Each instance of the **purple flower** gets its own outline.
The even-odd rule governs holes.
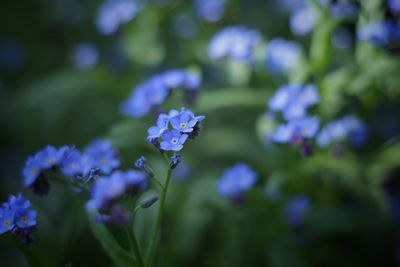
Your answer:
[[[166,132],[161,135],[162,141],[160,144],[161,149],[165,150],[166,151],[179,151],[183,148],[183,144],[184,144],[188,137],[188,135],[187,134],[183,134],[179,131],[174,129]]]
[[[92,162],[92,168],[99,168],[103,174],[108,174],[120,166],[120,161],[117,156],[117,152],[112,146],[111,142],[106,140],[96,140],[87,146],[84,154],[90,158]]]
[[[245,27],[241,26],[232,26],[224,29],[213,37],[209,45],[208,52],[211,58],[215,60],[223,59],[228,58],[239,61],[248,62],[252,60],[252,54],[253,50],[257,44],[261,41],[261,35],[257,31],[249,29]]]
[[[194,114],[189,110],[182,110],[180,113],[170,119],[171,124],[174,129],[184,133],[189,133],[193,131],[194,126],[205,118],[205,116],[194,116]]]
[[[234,166],[225,170],[221,178],[217,182],[217,188],[219,192],[222,196],[229,197],[233,199],[240,198],[243,192],[248,191],[252,188],[255,183],[257,179],[257,175],[247,164],[239,163]]]
[[[301,54],[301,46],[297,42],[284,40],[284,39],[277,38],[272,40],[268,43],[267,50],[266,64],[268,69],[274,74],[281,74],[289,71],[299,62]]]

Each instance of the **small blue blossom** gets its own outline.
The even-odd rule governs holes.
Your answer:
[[[278,143],[296,143],[302,139],[308,139],[313,138],[316,134],[319,128],[319,121],[318,117],[306,117],[296,120],[290,121],[286,124],[279,125],[276,131],[272,137],[272,140]]]
[[[112,146],[111,142],[107,140],[96,140],[88,145],[86,149],[84,154],[90,158],[93,162],[92,168],[99,168],[103,174],[108,174],[120,166],[120,161],[117,156],[117,152]]]
[[[194,0],[194,4],[197,15],[208,22],[214,22],[218,21],[223,17],[224,13],[225,5],[227,1],[228,0]]]
[[[323,148],[328,147],[331,143],[335,143],[345,141],[349,141],[352,145],[357,146],[362,146],[365,142],[367,138],[368,134],[367,128],[363,122],[359,119],[353,115],[349,115],[345,117],[336,121],[333,121],[324,126],[318,135],[317,140],[317,145]]]
[[[141,190],[146,188],[148,184],[148,181],[144,172],[132,170],[128,170],[121,175],[123,175],[126,182],[127,190],[132,189],[137,190]]]
[[[80,43],[74,50],[72,56],[72,61],[75,66],[79,69],[83,70],[87,70],[95,66],[98,60],[99,54],[97,49],[95,45],[91,43]]]
[[[21,209],[17,211],[16,211],[14,219],[15,219],[16,225],[20,228],[28,228],[33,226],[36,225],[36,215],[37,215],[36,211],[25,209]]]
[[[34,184],[34,183],[41,173],[41,165],[38,159],[34,156],[30,156],[27,160],[24,167],[22,172],[24,180],[24,186],[29,187]]]
[[[57,149],[56,147],[52,146],[47,146],[36,154],[35,158],[36,157],[39,163],[42,170],[46,170],[56,166],[60,163],[63,157],[64,153],[64,149]]]
[[[181,160],[181,155],[179,154],[174,154],[171,158],[170,168],[173,169],[175,169],[177,167]]]
[[[290,24],[291,30],[294,34],[302,36],[309,34],[314,28],[316,24],[318,19],[318,15],[316,11],[311,7],[307,5],[297,10],[292,15],[290,19]]]
[[[160,144],[161,149],[165,150],[166,151],[179,151],[183,148],[183,144],[184,144],[188,137],[188,135],[187,134],[183,134],[179,131],[174,129],[166,132],[161,135],[162,140]]]
[[[243,193],[244,192],[248,191],[252,188],[255,183],[257,179],[257,175],[247,164],[239,163],[234,166],[225,170],[221,178],[217,182],[217,188],[220,194],[225,197],[228,197],[234,200],[235,199],[240,198]]]
[[[232,26],[224,29],[212,38],[208,48],[208,52],[211,58],[215,60],[218,60],[227,58],[240,61],[247,62],[252,61],[252,54],[253,50],[257,44],[261,41],[261,37],[260,33],[254,30],[241,26]]]
[[[14,228],[14,211],[3,208],[0,208],[0,234],[10,231]]]
[[[98,11],[97,18],[97,27],[100,33],[105,35],[109,35],[115,33],[119,28],[123,24],[131,20],[135,17],[142,7],[138,1],[134,0],[106,0],[100,7]]]
[[[147,140],[151,141],[152,140],[161,137],[161,136],[164,132],[168,130],[168,125],[170,118],[170,116],[165,114],[160,114],[157,120],[157,125],[155,126],[150,127],[148,130],[148,135]]]
[[[311,201],[307,196],[299,195],[298,196],[294,196],[289,199],[288,200],[286,204],[285,213],[285,218],[290,227],[296,228],[300,227],[303,223],[306,215],[311,209]]]
[[[267,50],[266,63],[267,67],[271,72],[275,74],[279,74],[287,72],[291,70],[299,61],[301,53],[301,46],[297,42],[284,40],[284,39],[277,38],[272,40],[268,43]]]
[[[180,113],[170,119],[171,124],[174,129],[184,133],[189,133],[193,131],[194,126],[205,118],[205,116],[194,116],[193,112],[189,110],[182,110]]]

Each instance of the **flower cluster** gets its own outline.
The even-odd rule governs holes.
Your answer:
[[[243,193],[250,190],[256,182],[257,178],[257,174],[247,165],[242,163],[239,163],[234,166],[225,170],[222,176],[217,182],[217,188],[220,194],[225,197],[229,197],[233,202],[240,202],[242,198]]]
[[[278,89],[273,97],[269,100],[268,105],[271,111],[276,112],[282,112],[283,118],[287,120],[287,123],[281,124],[277,127],[276,131],[271,136],[272,141],[279,143],[291,143],[299,147],[300,151],[303,156],[308,156],[312,154],[310,139],[315,136],[319,128],[319,117],[311,117],[306,114],[309,107],[318,103],[319,101],[319,95],[316,88],[313,84],[308,84],[303,86],[297,85],[286,85],[282,86]]]
[[[260,33],[254,30],[247,28],[243,26],[232,26],[224,29],[212,38],[208,48],[208,52],[211,58],[215,60],[225,59],[227,58],[235,60],[244,62],[248,62],[252,60],[252,53],[255,46],[261,41],[261,37]]]
[[[124,115],[130,116],[136,118],[145,116],[151,109],[160,105],[164,102],[172,90],[184,87],[186,96],[189,98],[197,93],[200,85],[200,80],[199,76],[193,73],[183,70],[175,69],[177,70],[171,70],[154,76],[139,85],[135,87],[128,99],[121,105],[121,110]]]
[[[352,145],[356,146],[360,146],[364,144],[367,138],[368,134],[367,128],[365,124],[359,119],[353,115],[348,115],[336,121],[333,121],[324,126],[320,132],[317,137],[317,145],[324,148],[329,146],[330,144],[345,141],[349,141]]]
[[[267,50],[266,63],[267,67],[271,73],[276,74],[280,74],[285,73],[292,69],[299,61],[301,54],[301,46],[297,42],[293,41],[287,41],[281,38],[277,38],[272,40],[268,43]]]
[[[123,24],[133,19],[142,8],[142,4],[135,0],[106,0],[100,7],[98,11],[97,18],[97,27],[100,33],[105,35],[109,35],[115,33],[119,28]]]
[[[311,208],[311,203],[310,199],[306,196],[300,195],[296,196],[294,196],[289,199],[288,200],[286,204],[285,212],[284,216],[287,222],[291,227],[296,228],[300,227],[303,224],[305,217],[310,210]]]
[[[209,22],[214,22],[218,21],[223,17],[224,13],[224,11],[227,0],[194,0],[194,3],[195,9],[199,17]]]
[[[193,139],[198,135],[200,128],[200,122],[206,117],[201,115],[200,116],[196,116],[189,110],[182,109],[180,112],[176,110],[171,110],[168,114],[160,114],[157,120],[157,125],[153,126],[148,129],[148,135],[147,140],[163,151],[174,151],[176,152],[182,150],[184,144],[188,138]]]
[[[129,217],[130,213],[119,203],[122,197],[127,195],[134,196],[140,191],[147,187],[148,183],[145,173],[133,170],[129,170],[124,172],[120,171],[115,171],[109,176],[104,176],[97,179],[93,185],[91,192],[91,198],[87,203],[86,207],[89,212],[96,211],[107,213],[107,215],[103,215],[98,218],[101,222],[114,223],[124,223]]]
[[[101,140],[96,140],[88,146],[84,153],[71,146],[65,146],[58,148],[52,146],[48,146],[36,153],[35,155],[28,157],[22,172],[25,186],[33,189],[36,194],[46,194],[49,190],[49,183],[48,179],[56,175],[59,169],[64,176],[81,180],[85,177],[85,181],[92,179],[93,170],[98,170],[105,175],[109,173],[120,165],[120,161],[117,156],[116,150],[114,149],[109,141]]]
[[[25,244],[29,244],[32,240],[31,233],[37,223],[36,218],[37,212],[33,210],[32,211],[30,201],[26,200],[21,194],[16,195],[18,196],[10,195],[8,201],[2,204],[0,208],[0,234],[6,233],[11,230],[12,234],[20,236],[21,242]]]

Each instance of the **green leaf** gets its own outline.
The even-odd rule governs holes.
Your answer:
[[[326,18],[321,20],[314,32],[312,37],[312,41],[310,51],[310,59],[312,68],[315,73],[320,73],[324,71],[328,65],[330,60],[331,52],[331,37],[334,30],[337,24],[336,22]]]
[[[100,243],[103,249],[107,254],[114,262],[116,264],[121,267],[134,267],[138,266],[137,262],[133,258],[132,256],[128,254],[126,250],[122,248],[118,242],[109,231],[106,226],[100,223],[96,223],[93,216],[89,216],[89,224],[92,231],[94,235]]]

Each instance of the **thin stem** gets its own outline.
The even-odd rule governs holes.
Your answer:
[[[133,227],[131,228],[133,229],[127,229],[127,232],[130,245],[134,252],[134,253],[139,265],[139,267],[144,267],[144,266],[141,253],[140,248],[137,241]]]
[[[167,192],[168,187],[172,172],[170,168],[168,168],[167,178],[166,179],[165,183],[164,188],[161,195],[159,207],[156,220],[155,228],[154,228],[152,237],[150,245],[148,252],[146,256],[146,261],[147,267],[151,267],[152,265],[153,260],[154,256],[159,233],[161,224],[162,216],[164,208]]]

